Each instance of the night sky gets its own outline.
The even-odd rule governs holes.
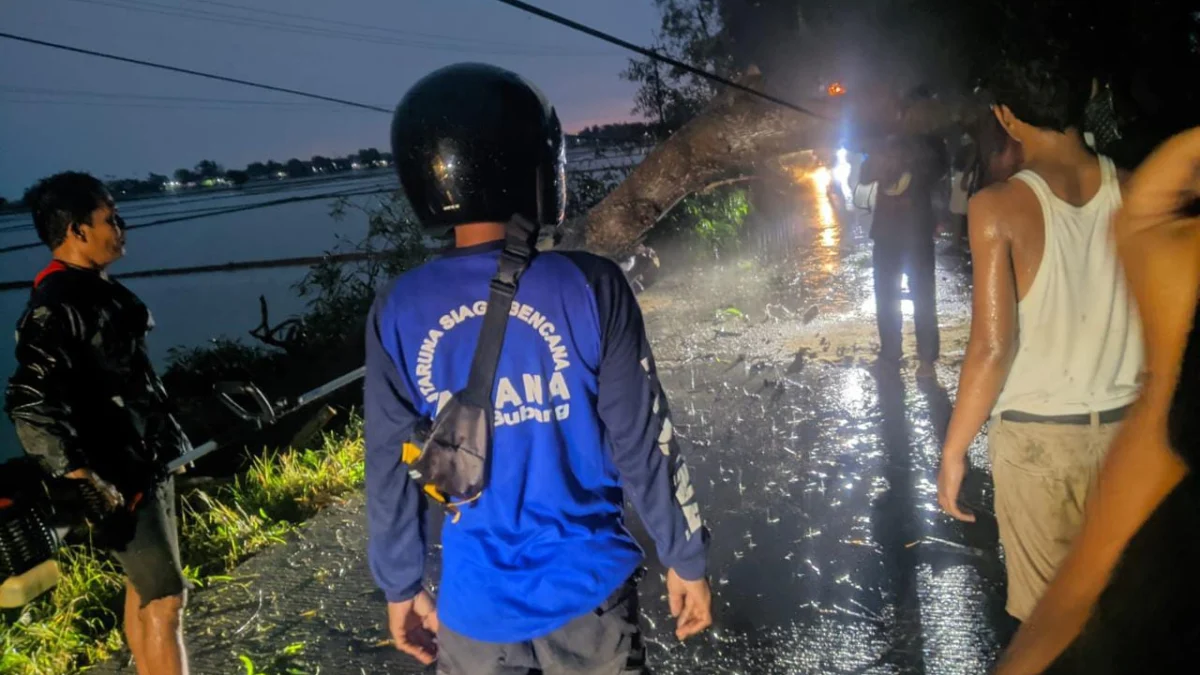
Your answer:
[[[567,130],[629,118],[635,86],[618,78],[630,55],[620,49],[491,0],[160,0],[22,0],[0,3],[0,30],[39,39],[390,107],[412,83],[435,68],[459,61],[483,61],[516,70],[542,87],[557,108]],[[85,170],[102,177],[144,177],[149,171],[166,174],[208,158],[232,169],[256,160],[342,156],[363,147],[386,148],[390,116],[0,39],[0,196],[15,198],[37,178],[65,169]],[[642,45],[650,44],[659,21],[652,0],[534,0],[535,4]],[[328,19],[324,24],[271,12]]]

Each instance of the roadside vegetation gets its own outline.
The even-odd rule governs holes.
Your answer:
[[[363,452],[361,424],[357,418],[338,434],[326,434],[318,448],[275,451],[254,458],[248,472],[214,486],[192,489],[181,494],[180,525],[181,552],[187,578],[199,589],[227,580],[237,563],[284,539],[322,508],[359,489],[363,480]],[[56,589],[14,613],[0,629],[0,673],[18,675],[55,675],[77,672],[121,652],[124,642],[120,627],[123,580],[110,560],[85,545],[74,545],[61,552],[58,559],[63,573]]]

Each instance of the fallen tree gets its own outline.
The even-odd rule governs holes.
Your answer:
[[[835,149],[850,129],[855,145],[865,145],[890,133],[943,134],[970,128],[986,108],[971,98],[949,100],[927,99],[903,107],[897,100],[883,97],[844,97],[805,104],[812,114],[798,112],[741,91],[727,91],[717,97],[707,108],[654,149],[614,191],[582,217],[565,224],[561,245],[616,256],[631,252],[653,226],[683,198],[718,183],[750,178],[764,171],[772,171],[780,157],[804,150]],[[753,71],[743,82],[754,89],[762,85],[761,76]]]

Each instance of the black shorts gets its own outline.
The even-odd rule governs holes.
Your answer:
[[[137,591],[143,607],[152,601],[172,596],[182,595],[189,586],[183,576],[178,540],[175,502],[174,479],[169,476],[140,504],[135,512],[136,523],[132,538],[122,548],[111,551],[133,588]]]

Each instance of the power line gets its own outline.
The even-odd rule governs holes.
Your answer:
[[[150,218],[160,218],[151,222],[125,226],[127,230],[131,230],[187,221],[210,216],[217,216],[244,211],[304,201],[378,194],[394,191],[397,187],[389,182],[385,182],[368,186],[352,188],[337,192],[331,192],[314,195],[299,195],[260,202],[235,206],[203,206],[186,210],[169,210],[127,216],[131,219]],[[194,203],[211,199],[224,199],[237,198],[247,196],[239,191],[208,197],[195,198],[188,201],[189,205]],[[0,233],[16,232],[34,229],[34,225],[29,222],[0,227]],[[152,200],[166,195],[145,196],[144,198],[127,203],[135,205],[144,200]],[[23,244],[15,249],[0,249],[0,253],[36,246],[36,244]],[[274,191],[267,191],[266,195],[272,195]],[[127,204],[121,200],[118,204]],[[284,189],[297,189],[293,187]]]
[[[458,43],[443,43],[373,34],[283,22],[278,19],[267,20],[253,17],[155,3],[144,0],[71,0],[82,3],[181,18],[206,21],[229,25],[251,27],[279,32],[401,47],[487,54],[545,57],[571,55],[517,45],[510,45],[504,48],[481,49],[467,40],[458,39]],[[300,17],[306,21],[318,21],[322,20]],[[244,11],[256,11],[243,8]]]
[[[191,96],[158,95],[103,91],[60,89],[0,84],[0,93],[38,95],[58,97],[69,97],[126,100],[142,100],[160,102],[182,102],[211,103],[237,105],[256,105],[290,107],[305,107],[322,106],[323,104],[295,101],[275,101],[263,99],[235,99]]]
[[[349,197],[366,196],[395,192],[399,186],[388,184],[377,185],[335,192],[287,197],[244,205],[197,210],[185,214],[127,226],[126,230],[135,230],[253,210],[301,202]],[[584,175],[629,169],[633,165],[568,170],[567,175]],[[40,242],[30,242],[0,248],[0,254],[32,249],[44,245]],[[15,231],[32,228],[32,225],[1,227],[0,232]]]
[[[237,106],[206,104],[201,103],[195,104],[148,103],[130,102],[79,100],[59,100],[32,98],[0,98],[5,103],[12,104],[68,106],[126,108],[135,108],[161,110],[176,110],[230,112],[245,112],[254,106]],[[266,109],[285,112],[318,113],[343,112],[343,108],[323,107],[270,107]]]
[[[642,55],[648,58],[668,64],[693,74],[761,98],[798,112],[822,119],[825,117],[803,107],[778,97],[746,86],[710,72],[629,42],[519,0],[496,0],[502,3],[535,15]]]
[[[396,191],[396,187],[389,186],[310,195],[289,197],[246,205],[237,206],[162,219],[145,223],[127,226],[125,230],[134,230],[211,217],[299,202],[379,194],[383,194]],[[40,242],[31,242],[0,248],[0,254],[8,253],[36,248],[45,245]]]
[[[7,39],[51,48],[76,53],[173,72],[191,75],[208,79],[294,95],[387,114],[393,113],[390,108],[368,104],[266,84],[200,71],[101,52],[45,41],[0,31],[0,39]]]
[[[527,48],[532,47],[550,50],[560,50],[566,47],[557,45],[522,45],[517,43],[469,38],[462,38],[450,35],[405,31],[308,15],[253,8],[217,0],[200,0],[204,4],[225,7],[242,11],[314,22],[325,23],[359,29],[401,35],[410,35],[423,38],[438,39],[475,44]],[[580,52],[581,55],[605,55],[609,52]]]
[[[360,252],[352,253],[330,253],[318,256],[242,261],[203,265],[140,270],[112,275],[114,279],[127,279],[190,275],[207,273],[241,271],[285,267],[311,266],[323,262],[352,262],[386,258],[388,253]],[[13,281],[0,281],[0,292],[24,289],[32,287],[32,282],[27,280],[15,280]]]

